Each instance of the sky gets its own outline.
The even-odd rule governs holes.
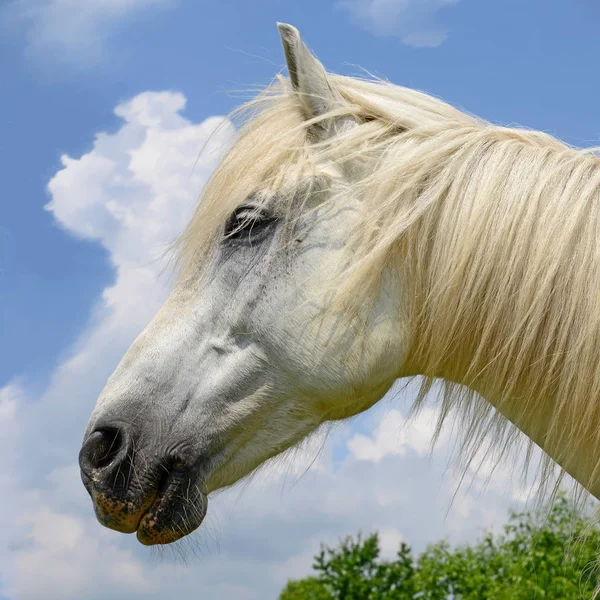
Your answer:
[[[452,503],[459,475],[447,466],[455,438],[446,430],[433,453],[428,448],[437,409],[432,404],[415,423],[406,424],[406,414],[415,390],[410,387],[327,435],[316,435],[307,445],[245,483],[212,497],[206,523],[179,548],[156,552],[99,525],[78,475],[77,452],[94,401],[123,353],[166,298],[172,281],[160,257],[187,220],[223,149],[234,142],[236,133],[226,115],[285,67],[275,22],[292,22],[329,70],[351,76],[368,72],[432,94],[493,122],[543,129],[576,146],[600,145],[600,83],[598,77],[600,6],[595,0],[506,0],[500,3],[469,0],[258,0],[195,0],[5,0],[0,6],[0,116],[2,196],[0,223],[0,493],[0,600],[165,598],[274,599],[287,579],[306,575],[321,542],[333,544],[343,535],[379,530],[385,556],[391,557],[403,540],[418,550],[443,537],[454,543],[476,539],[484,528],[498,528],[506,520],[508,508],[522,506],[529,490],[514,477],[514,465],[503,463],[492,473],[489,461],[476,474],[471,472]]]

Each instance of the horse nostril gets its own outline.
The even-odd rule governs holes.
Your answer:
[[[125,435],[122,429],[116,428],[104,428],[95,431],[89,436],[82,446],[79,457],[80,468],[86,476],[92,477],[93,473],[111,465],[126,452],[126,448]]]

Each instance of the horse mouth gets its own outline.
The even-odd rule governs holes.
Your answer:
[[[132,497],[133,491],[129,490],[126,498],[118,496],[90,481],[83,481],[92,497],[97,519],[104,526],[123,533],[136,533],[138,541],[144,545],[170,544],[189,534],[200,526],[206,514],[207,506],[207,497],[197,484],[192,472],[175,469],[171,471],[165,471],[150,485],[145,485]]]

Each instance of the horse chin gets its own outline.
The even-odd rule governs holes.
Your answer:
[[[142,517],[137,528],[137,540],[146,546],[172,543],[188,535],[200,526],[206,514],[207,502],[206,496],[202,495],[193,504],[188,500],[159,497],[152,506]]]
[[[200,526],[207,512],[207,497],[194,482],[190,474],[186,473],[170,473],[160,484],[157,492],[151,505],[142,515],[137,527],[137,538],[139,542],[145,545],[170,544],[191,533]]]

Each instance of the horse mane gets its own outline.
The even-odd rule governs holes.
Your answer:
[[[397,269],[408,283],[406,304],[410,320],[411,342],[405,374],[423,374],[421,392],[413,407],[418,411],[435,378],[443,378],[439,429],[450,413],[458,417],[464,433],[460,454],[468,465],[486,438],[503,453],[519,440],[509,420],[501,416],[500,411],[536,426],[534,414],[545,414],[544,437],[549,446],[560,450],[558,459],[585,453],[594,461],[593,479],[600,475],[600,288],[600,161],[594,149],[578,150],[543,132],[493,125],[429,95],[385,82],[329,75],[330,85],[343,100],[327,114],[306,122],[297,96],[282,77],[233,115],[243,121],[239,137],[205,187],[200,204],[179,242],[178,261],[183,274],[191,264],[207,261],[213,244],[229,214],[254,191],[292,189],[301,181],[317,176],[335,178],[351,162],[362,167],[352,184],[352,193],[360,195],[365,211],[358,230],[351,240],[357,259],[340,281],[331,282],[337,298],[357,304],[368,301],[386,269]],[[357,124],[326,140],[314,140],[314,126],[348,118]],[[280,214],[291,215],[289,195],[278,193]],[[476,394],[495,398],[494,407]],[[546,475],[552,465],[548,460],[543,464]]]

